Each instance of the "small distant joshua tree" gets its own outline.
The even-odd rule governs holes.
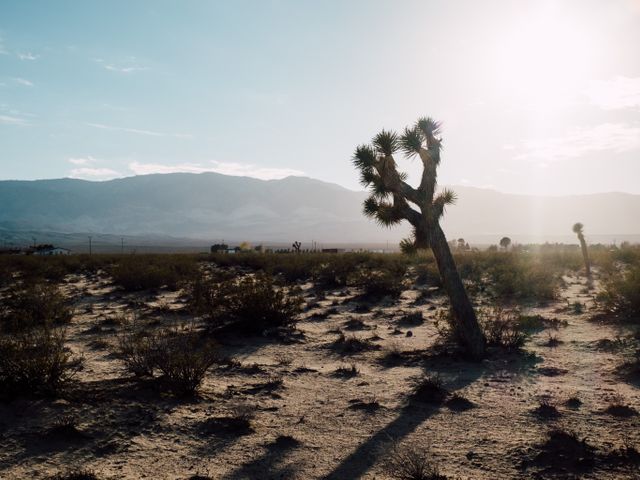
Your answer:
[[[300,253],[301,247],[301,242],[297,241],[296,241],[292,243],[292,248],[294,252],[295,253]]]
[[[502,238],[499,243],[501,248],[502,247],[505,250],[507,250],[511,244],[511,240],[510,238],[505,236],[505,237]]]
[[[455,203],[456,196],[453,191],[446,189],[436,193],[437,169],[440,163],[441,141],[437,136],[440,131],[440,124],[430,118],[421,118],[412,126],[405,129],[402,135],[384,130],[374,137],[372,144],[357,147],[353,160],[354,165],[360,170],[362,184],[369,188],[371,195],[364,201],[364,213],[382,225],[390,227],[406,220],[413,226],[413,238],[404,241],[405,250],[411,242],[416,249],[432,248],[445,289],[451,302],[455,331],[470,357],[479,358],[485,354],[485,339],[458,272],[444,233],[439,224],[447,205]],[[415,188],[406,183],[407,173],[399,172],[393,155],[402,150],[408,158],[418,155],[423,165],[423,172],[419,186]]]
[[[581,247],[583,258],[585,264],[586,274],[588,278],[591,278],[591,268],[590,263],[587,246],[584,234],[584,225],[579,222],[574,224],[572,228],[573,232],[577,235]]]

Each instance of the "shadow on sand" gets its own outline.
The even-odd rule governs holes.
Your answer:
[[[359,446],[328,474],[324,476],[322,480],[330,480],[357,479],[367,473],[379,460],[381,447],[391,440],[400,441],[412,433],[424,422],[439,411],[442,405],[432,405],[410,402],[403,408],[395,419],[377,432]],[[489,363],[472,363],[457,361],[441,357],[431,357],[426,359],[423,366],[424,370],[430,374],[439,374],[445,379],[447,388],[452,391],[461,389],[477,381],[487,374],[497,370]],[[522,357],[510,362],[507,369],[510,373],[523,374],[531,370],[536,362],[536,358],[528,357]]]

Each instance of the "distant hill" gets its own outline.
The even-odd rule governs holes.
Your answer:
[[[99,234],[170,237],[210,240],[244,240],[267,242],[315,241],[330,243],[355,243],[396,242],[408,233],[407,226],[386,230],[362,215],[361,203],[367,194],[349,190],[337,185],[303,177],[292,177],[269,181],[210,173],[195,174],[175,173],[138,176],[99,182],[70,179],[27,181],[0,181],[0,240],[4,232],[48,231],[62,234],[88,232]],[[459,199],[457,204],[448,208],[443,226],[450,237],[463,237],[471,242],[496,243],[503,234],[519,241],[572,241],[571,226],[575,221],[583,221],[589,239],[605,241],[640,238],[640,195],[613,193],[574,196],[542,197],[508,194],[473,187],[455,186]]]

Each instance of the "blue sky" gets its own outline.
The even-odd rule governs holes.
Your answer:
[[[334,1],[44,1],[15,1],[0,2],[0,180],[72,177],[96,180],[155,172],[206,171],[274,178],[298,173],[358,189],[357,174],[348,161],[356,145],[367,141],[381,128],[400,129],[424,114],[443,120],[445,148],[440,183],[472,185],[517,193],[564,194],[609,191],[640,192],[640,0],[495,1],[338,0]],[[415,178],[419,166],[409,161],[404,166]]]

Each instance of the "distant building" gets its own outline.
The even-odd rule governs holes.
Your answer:
[[[34,255],[48,256],[59,255],[68,255],[72,252],[69,249],[61,247],[55,247],[51,245],[45,245],[43,246],[37,246],[33,248],[31,253]]]
[[[322,251],[322,253],[332,253],[336,254],[339,253],[343,253],[347,250],[343,249],[337,248],[323,248]]]

